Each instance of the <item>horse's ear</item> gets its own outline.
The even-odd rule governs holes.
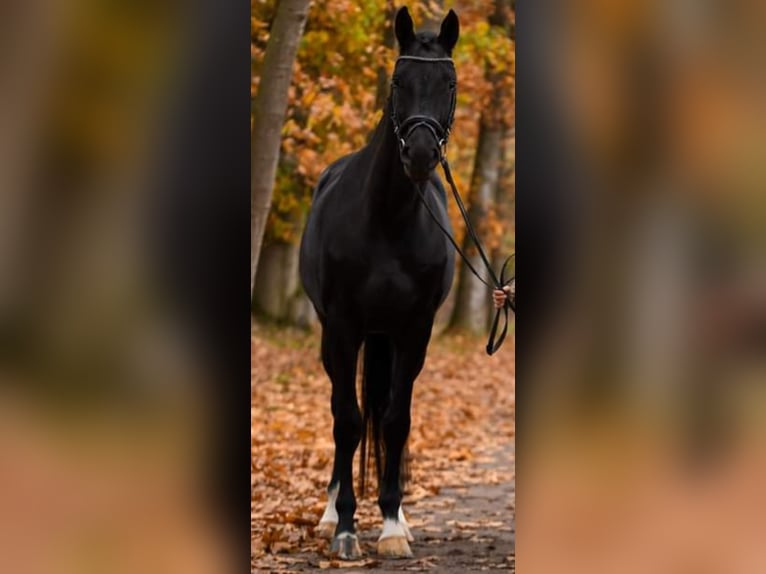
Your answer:
[[[451,8],[442,22],[438,39],[439,43],[444,47],[447,52],[451,55],[453,49],[457,42],[459,35],[459,20],[455,12]]]
[[[395,20],[395,32],[398,43],[401,50],[405,49],[411,42],[415,40],[414,25],[411,17],[406,6],[404,6],[397,12]]]

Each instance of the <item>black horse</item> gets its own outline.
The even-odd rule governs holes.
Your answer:
[[[434,170],[442,157],[453,118],[456,94],[456,76],[451,54],[459,36],[459,20],[451,9],[442,23],[439,34],[414,31],[412,20],[405,6],[396,14],[395,31],[400,48],[386,110],[367,146],[332,163],[320,177],[300,247],[300,276],[322,324],[321,357],[332,384],[332,412],[334,419],[335,460],[328,489],[329,503],[319,526],[322,534],[333,536],[332,548],[344,559],[361,555],[354,525],[355,501],[352,465],[354,454],[369,424],[376,455],[380,489],[378,501],[384,520],[377,553],[397,557],[412,556],[408,543],[412,538],[401,509],[402,494],[400,467],[410,428],[410,412],[413,384],[423,366],[436,312],[448,294],[454,274],[454,251],[424,205],[424,200],[446,229],[450,229],[444,187]],[[355,381],[357,358],[364,342],[362,412],[358,405]]]

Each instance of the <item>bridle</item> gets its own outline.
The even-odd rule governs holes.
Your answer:
[[[419,127],[425,127],[432,134],[440,151],[440,160],[444,156],[453,121],[456,104],[456,83],[452,83],[450,87],[450,95],[451,101],[447,124],[444,126],[434,117],[426,115],[412,115],[399,122],[396,105],[397,97],[398,82],[395,72],[391,84],[391,118],[395,135],[400,152],[402,152],[410,135]],[[403,60],[419,62],[447,62],[454,68],[454,61],[450,58],[430,58],[404,55],[406,56],[399,56],[395,65],[395,69],[399,62]]]
[[[412,115],[400,122],[397,115],[396,98],[398,85],[395,73],[391,83],[391,118],[400,154],[404,149],[409,137],[417,127],[425,127],[433,136],[440,151],[440,162],[466,225],[467,230],[489,274],[489,281],[480,275],[449,232],[434,213],[425,198],[423,186],[415,185],[421,200],[434,221],[454,247],[469,269],[483,284],[491,289],[501,289],[515,277],[505,277],[506,267],[514,255],[509,256],[505,261],[498,277],[494,272],[479,238],[470,221],[467,211],[454,183],[446,156],[446,148],[454,118],[456,103],[456,82],[451,84],[450,89],[451,102],[447,125],[443,126],[437,119],[426,115]],[[491,328],[486,348],[487,354],[492,355],[500,348],[507,334],[509,309],[515,313],[515,302],[507,297],[504,306],[496,312]],[[399,56],[396,63],[402,60],[421,62],[448,62],[455,68],[452,58],[430,58],[414,56]],[[504,314],[504,326],[500,336],[496,338],[501,309]]]

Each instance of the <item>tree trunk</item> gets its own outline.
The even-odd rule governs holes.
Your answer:
[[[300,240],[290,242],[276,241],[265,244],[262,248],[255,283],[253,301],[256,311],[269,319],[287,323],[307,329],[313,327],[318,320],[311,304],[301,286],[299,274],[299,262]],[[300,228],[305,227],[305,216],[299,223]]]
[[[476,156],[471,188],[469,216],[474,227],[484,243],[481,231],[482,223],[493,202],[498,181],[501,153],[502,127],[488,127],[486,123],[482,123]],[[452,323],[452,327],[464,329],[477,334],[485,333],[487,325],[487,305],[491,302],[489,289],[473,275],[467,265],[461,264],[459,273],[457,297]],[[484,267],[478,252],[473,246],[470,236],[466,233],[462,247],[474,267],[481,273]],[[486,276],[486,270],[482,274]]]
[[[510,181],[511,175],[515,170],[515,128],[507,128],[503,133],[501,149],[501,165],[499,171],[499,180],[496,186],[496,193],[493,201],[499,218],[505,221],[512,221],[514,212],[514,188]],[[515,244],[510,246],[507,242],[501,241],[498,247],[492,250],[491,262],[498,275],[509,254],[515,250]],[[515,262],[512,258],[506,270],[506,279],[515,275]],[[490,324],[495,314],[494,306],[488,309],[488,324]]]
[[[291,267],[294,259],[293,252],[298,250],[298,245],[281,242],[270,242],[262,246],[255,282],[253,301],[255,309],[269,319],[281,321],[287,317],[288,299],[295,289],[294,278]]]
[[[61,58],[59,51],[69,30],[69,22],[62,18],[58,4],[52,1],[32,2],[4,3],[0,34],[3,39],[3,72],[0,78],[0,91],[3,95],[3,103],[0,108],[0,226],[3,235],[0,244],[0,317],[4,322],[12,316],[23,315],[22,300],[37,308],[49,299],[45,294],[48,281],[40,282],[30,271],[40,269],[46,279],[50,280],[48,265],[41,262],[51,255],[40,240],[42,235],[36,227],[42,216],[39,206],[49,206],[48,198],[42,195],[44,187],[34,187],[39,180],[39,139],[46,137],[51,105],[59,96],[61,81],[54,72]],[[53,236],[57,235],[52,229],[46,229]],[[29,261],[37,261],[33,267]]]
[[[496,199],[498,183],[503,162],[504,136],[508,127],[498,112],[506,104],[500,92],[502,76],[487,65],[487,78],[492,86],[492,96],[487,109],[482,114],[480,129],[469,198],[469,217],[483,244],[486,243],[486,233],[481,233],[486,216]],[[488,307],[491,303],[491,292],[470,270],[467,265],[462,264],[459,271],[456,301],[451,327],[465,330],[478,334],[484,333],[488,324]],[[488,18],[491,26],[502,28],[506,34],[511,35],[510,18],[511,0],[496,0],[493,13]],[[472,264],[484,277],[488,278],[479,254],[473,245],[470,236],[466,233],[462,247]]]
[[[386,0],[384,28],[383,31],[383,46],[391,50],[395,47],[394,21],[397,9],[393,0]],[[386,64],[378,65],[377,77],[376,109],[383,109],[386,103],[389,92],[389,79]]]
[[[269,212],[280,149],[281,133],[288,102],[288,91],[292,75],[292,69],[309,10],[309,0],[280,0],[265,53],[259,87],[254,106],[254,119],[251,144],[251,299],[254,290],[255,276],[267,217]]]

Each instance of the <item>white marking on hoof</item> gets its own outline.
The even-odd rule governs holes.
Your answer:
[[[406,538],[406,532],[402,523],[396,519],[384,519],[383,528],[380,536],[378,540],[381,541],[388,538],[394,538],[401,537]]]
[[[338,515],[336,509],[336,504],[339,488],[339,484],[328,490],[328,502],[323,515],[315,531],[316,534],[321,537],[331,539],[333,538],[338,521]]]
[[[356,559],[362,556],[361,550],[359,544],[357,535],[349,532],[343,532],[334,538],[331,547],[331,552],[340,558],[346,560]]]
[[[392,558],[411,558],[413,555],[406,538],[407,537],[403,536],[392,536],[379,539],[377,546],[377,551],[379,555]]]
[[[411,532],[411,530],[403,512],[401,504],[398,511],[398,519],[405,533],[406,538],[408,542],[413,542],[414,538]]]

